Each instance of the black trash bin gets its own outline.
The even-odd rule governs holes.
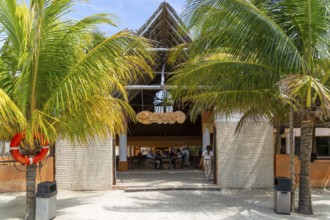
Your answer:
[[[57,187],[55,182],[45,181],[47,182],[42,182],[38,184],[37,188],[36,201],[36,220],[47,220],[55,218],[56,214],[56,203]]]
[[[290,209],[291,191],[291,182],[290,178],[284,177],[275,177],[274,180],[274,211],[279,214],[290,214]]]

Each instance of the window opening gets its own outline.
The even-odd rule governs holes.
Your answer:
[[[320,157],[330,157],[330,137],[316,137],[316,146],[317,156]]]
[[[172,112],[173,110],[174,101],[171,96],[169,92],[165,90],[162,90],[158,92],[155,94],[153,105],[154,103],[154,112],[159,113]]]

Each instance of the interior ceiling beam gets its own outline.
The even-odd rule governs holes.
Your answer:
[[[163,85],[128,85],[124,87],[128,90],[171,90],[176,88],[176,86],[167,85],[161,86]],[[197,86],[198,89],[211,89],[214,87],[199,85],[201,86]],[[182,87],[185,89],[188,89],[188,87],[186,86]]]
[[[164,62],[162,67],[161,76],[161,86],[164,87],[165,83],[165,76],[164,71],[165,73],[166,62]]]
[[[167,32],[165,24],[166,24],[166,16],[167,8],[165,4],[163,4],[163,11],[164,11],[162,20],[161,24],[162,22],[162,36],[163,34],[162,43],[163,47],[167,47],[169,46],[165,44],[165,39],[167,34],[165,33]]]
[[[173,45],[180,45],[181,43],[174,37],[176,36],[172,36],[174,35],[170,32],[168,32],[168,33],[171,38],[168,40],[171,41],[171,40],[175,42],[173,43],[175,44],[171,43]],[[185,44],[185,41],[184,42]]]
[[[186,30],[186,29],[174,14],[169,10],[168,9],[168,13],[178,25],[180,29],[181,28],[182,30]],[[193,39],[189,32],[186,32],[187,36],[191,39]]]
[[[181,39],[183,43],[187,43],[187,41],[178,33],[177,28],[176,28],[169,22],[167,22],[168,25],[177,36]]]
[[[157,74],[161,74],[163,73],[160,71],[157,71],[153,73]],[[164,72],[163,74],[173,74],[173,72]]]
[[[127,144],[139,147],[160,147],[158,148],[167,147],[180,147],[188,145],[195,146],[203,145],[202,144],[202,137],[201,135],[199,136],[127,136]],[[118,141],[117,144],[119,144]]]
[[[164,90],[173,89],[173,86],[161,85],[129,85],[124,87],[128,90],[161,90],[166,89]]]
[[[164,52],[170,51],[177,50],[177,48],[148,48],[145,50],[150,51],[166,51]],[[189,49],[187,48],[182,49],[185,51],[186,51]]]

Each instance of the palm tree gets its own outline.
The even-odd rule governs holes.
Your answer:
[[[127,103],[124,85],[142,72],[152,74],[149,65],[151,57],[146,48],[150,47],[149,42],[132,34],[126,30],[104,39],[94,31],[97,24],[103,23],[113,25],[110,17],[104,13],[84,18],[77,22],[62,18],[70,11],[72,0],[31,0],[28,8],[23,1],[9,0],[2,0],[0,4],[0,33],[2,46],[0,52],[0,140],[10,140],[15,134],[25,132],[25,138],[22,144],[24,155],[29,156],[34,156],[38,148],[38,142],[33,138],[38,134],[42,134],[44,139],[53,145],[59,137],[67,139],[77,143],[86,143],[88,139],[93,138],[103,139],[124,129],[123,120],[133,115],[133,111]],[[26,219],[34,219],[35,213],[35,184],[36,165],[27,165],[26,182],[27,199]]]
[[[315,109],[326,115],[330,99],[328,85],[329,73],[320,64],[319,60],[329,60],[329,32],[330,28],[329,5],[328,0],[293,0],[269,1],[265,4],[261,4],[262,1],[256,1],[264,11],[259,9],[249,1],[241,0],[187,0],[183,15],[196,40],[189,46],[190,59],[178,68],[177,74],[172,79],[172,84],[175,85],[174,97],[192,105],[191,116],[196,117],[202,110],[211,109],[217,114],[229,115],[235,112],[241,112],[247,114],[253,111],[252,118],[257,120],[261,117],[273,118],[281,102],[289,105],[292,101],[295,111],[301,115],[301,169],[298,212],[312,215],[309,169],[312,141],[312,135],[313,121],[320,115],[315,113]]]

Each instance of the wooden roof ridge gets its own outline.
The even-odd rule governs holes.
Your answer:
[[[159,19],[162,20],[162,19],[166,19],[164,15],[164,13],[168,13],[172,19],[172,22],[183,31],[179,31],[181,36],[177,36],[177,37],[182,39],[184,38],[186,42],[191,42],[192,38],[186,27],[186,26],[180,17],[175,10],[170,4],[166,2],[162,2],[157,9],[151,16],[142,26],[142,27],[138,29],[137,34],[141,36],[143,36],[145,33],[150,31],[157,23],[156,21]],[[159,17],[162,16],[161,18]]]
[[[137,34],[141,34],[147,27],[151,22],[152,20],[156,18],[157,14],[159,14],[158,17],[160,14],[160,13],[163,9],[163,3],[161,3],[157,10],[153,13],[149,19],[143,24],[141,28],[139,28],[137,32],[139,33]]]

